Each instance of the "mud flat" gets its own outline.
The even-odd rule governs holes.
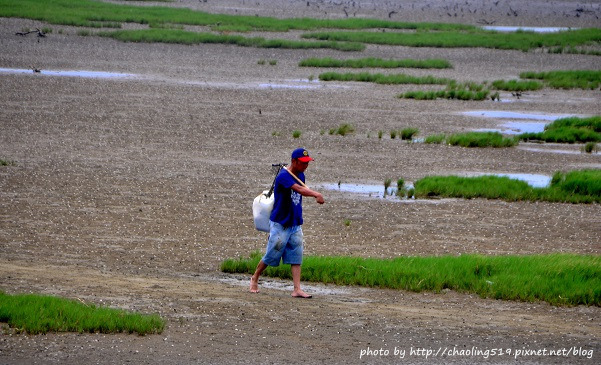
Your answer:
[[[601,355],[601,310],[597,307],[553,307],[547,304],[499,301],[456,292],[425,293],[305,284],[315,298],[305,301],[289,297],[289,282],[265,278],[258,296],[247,293],[248,277],[223,275],[219,270],[221,260],[264,249],[266,235],[253,229],[251,200],[271,184],[271,163],[288,162],[291,149],[303,145],[316,157],[306,174],[309,186],[332,183],[381,185],[386,179],[412,181],[429,175],[497,173],[552,176],[555,171],[601,167],[598,154],[540,152],[546,150],[578,151],[578,146],[530,145],[507,149],[469,149],[377,138],[377,132],[416,126],[422,136],[499,127],[497,119],[463,114],[475,110],[556,115],[599,115],[599,91],[542,89],[514,102],[417,101],[395,98],[408,88],[360,83],[308,83],[310,76],[321,71],[297,67],[300,59],[311,57],[447,58],[455,68],[431,72],[437,76],[472,81],[516,78],[524,70],[598,69],[599,57],[480,49],[440,49],[369,46],[360,55],[328,50],[277,50],[218,45],[129,44],[105,38],[76,36],[76,28],[52,26],[56,31],[43,39],[15,36],[20,29],[47,26],[31,20],[0,19],[0,68],[32,71],[23,73],[0,73],[0,159],[16,162],[0,168],[0,291],[50,294],[144,312],[159,312],[169,323],[161,335],[52,334],[31,336],[0,330],[0,364],[163,363],[432,363],[516,363],[515,350],[582,349],[567,356],[520,355],[518,363],[598,363]],[[385,199],[358,199],[351,193],[324,189],[326,205],[305,201],[306,254],[393,257],[401,255],[524,254],[563,252],[600,255],[601,249],[600,205],[585,205],[445,199],[405,205]],[[231,1],[217,1],[168,3],[163,6],[190,6],[209,11],[276,16],[334,16],[354,15],[418,21],[454,21],[475,24],[481,19],[509,26],[591,26],[589,9],[599,15],[598,2],[514,2],[473,1],[455,16],[445,15],[450,2],[369,2]],[[410,350],[477,349],[504,349],[504,356],[467,355],[426,357]],[[96,72],[137,75],[133,77],[50,77],[43,70]],[[356,133],[342,137],[322,133],[343,123],[354,124]],[[389,350],[388,354],[359,358],[366,349]],[[258,65],[259,59],[278,60],[276,65]],[[394,355],[394,349],[407,351],[404,359]],[[294,129],[303,132],[298,140],[291,136]],[[507,16],[509,5],[519,16]]]

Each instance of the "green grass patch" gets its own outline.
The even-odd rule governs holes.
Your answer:
[[[254,31],[273,31],[284,32],[295,29],[302,30],[314,30],[322,28],[339,29],[362,29],[385,28],[391,29],[452,30],[475,29],[474,26],[455,24],[433,23],[411,23],[359,18],[334,20],[301,18],[281,19],[267,17],[214,14],[182,8],[159,6],[138,6],[126,4],[119,4],[88,0],[0,0],[0,17],[14,17],[38,20],[56,24],[91,27],[102,27],[104,23],[116,24],[120,23],[159,24],[165,23],[204,26],[209,26],[218,31],[234,31],[239,32]]]
[[[420,31],[412,33],[350,31],[334,31],[306,33],[302,37],[307,38],[323,40],[353,42],[399,46],[420,47],[454,48],[463,47],[476,47],[526,51],[536,48],[562,46],[576,46],[594,43],[601,41],[601,29],[595,28],[572,30],[563,32],[547,33],[524,32],[506,33],[482,30],[474,28],[469,30],[433,31]]]
[[[411,127],[407,128],[405,128],[400,131],[400,135],[402,140],[412,140],[414,136],[418,134],[419,133],[419,129]]]
[[[596,154],[599,150],[599,147],[598,147],[596,142],[588,142],[582,147],[582,151],[586,153],[591,153],[595,152]]]
[[[448,84],[451,80],[443,78],[438,78],[431,76],[425,76],[419,77],[402,74],[393,74],[389,75],[378,73],[374,74],[366,72],[358,73],[349,73],[327,72],[319,75],[319,79],[322,81],[346,81],[371,82],[381,84]]]
[[[407,290],[418,292],[427,291],[440,292],[445,289],[449,289],[465,293],[475,293],[484,298],[533,302],[544,301],[557,306],[571,306],[578,305],[601,306],[601,257],[590,255],[560,254],[519,256],[515,255],[497,256],[470,255],[429,257],[400,257],[392,259],[382,259],[334,256],[307,256],[303,259],[302,280],[316,282]],[[256,251],[248,259],[226,260],[221,264],[221,270],[228,273],[253,273],[261,255]],[[277,267],[268,267],[263,273],[271,277],[290,278],[290,270],[288,265],[281,265]]]
[[[17,164],[13,161],[9,160],[0,159],[0,166],[13,166]]]
[[[432,69],[438,69],[453,68],[449,61],[439,59],[415,60],[411,59],[403,59],[397,60],[391,59],[387,60],[376,58],[344,59],[344,60],[329,58],[310,58],[299,61],[299,67],[312,67],[335,68],[409,68]]]
[[[531,79],[544,80],[551,88],[568,89],[576,88],[593,90],[599,88],[601,81],[601,70],[558,70],[560,71],[538,72],[524,72],[520,73],[520,78],[525,79]]]
[[[519,139],[527,141],[534,140],[556,143],[576,143],[597,142],[601,141],[601,116],[595,116],[587,118],[570,117],[558,119],[546,126],[544,131],[539,133],[524,133],[519,135]]]
[[[431,176],[425,177],[415,182],[415,196],[423,198],[432,197],[443,197],[471,199],[475,198],[498,199],[508,201],[539,201],[577,203],[601,203],[601,170],[578,170],[566,173],[558,172],[553,176],[550,186],[545,188],[535,188],[522,181],[501,176],[493,176],[489,175],[474,177],[442,176]]]
[[[104,307],[97,307],[92,304],[85,304],[78,301],[48,296],[29,294],[10,295],[0,292],[0,322],[5,322],[18,331],[30,334],[36,334],[52,332],[107,333],[116,333],[120,332],[135,333],[142,335],[162,332],[166,322],[157,315],[145,315]]]
[[[206,32],[194,32],[175,29],[147,29],[145,30],[132,30],[106,31],[98,32],[97,35],[112,38],[126,42],[136,42],[153,43],[157,42],[166,43],[189,44],[230,44],[245,47],[270,48],[297,49],[329,48],[344,51],[359,51],[365,47],[361,44],[356,43],[324,42],[312,42],[276,39],[267,39],[260,37],[247,37],[236,35],[215,34]]]
[[[527,91],[533,91],[541,89],[544,85],[540,82],[536,81],[512,80],[507,81],[503,80],[497,80],[492,83],[493,88],[497,90],[514,91],[520,91],[518,92]]]
[[[441,144],[445,141],[446,137],[445,134],[436,134],[434,135],[430,135],[425,138],[424,143],[429,144]]]
[[[335,135],[346,136],[347,134],[351,134],[355,132],[355,127],[352,125],[348,123],[344,123],[339,126],[339,127],[330,129],[329,132],[330,135]]]
[[[446,140],[448,144],[455,146],[470,147],[493,147],[497,148],[508,147],[512,147],[518,144],[518,140],[515,138],[507,138],[498,132],[469,132],[449,135]]]

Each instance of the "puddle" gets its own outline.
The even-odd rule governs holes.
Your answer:
[[[399,198],[396,194],[396,187],[390,187],[386,190],[386,194],[384,194],[384,185],[356,184],[345,183],[337,184],[332,183],[330,184],[325,184],[321,185],[324,189],[336,191],[361,195],[368,197],[379,198],[394,199],[399,200]]]
[[[524,147],[518,146],[517,148],[521,150],[529,151],[534,152],[553,153],[558,154],[568,154],[579,155],[584,153],[581,151],[570,150],[550,149],[540,148],[528,147]],[[591,153],[593,154],[586,154],[589,155],[600,155],[596,153]]]
[[[119,79],[132,78],[138,76],[134,74],[121,73],[107,72],[97,71],[75,70],[55,71],[57,70],[40,70],[39,72],[35,72],[31,69],[20,69],[0,68],[0,73],[23,74],[43,75],[48,76],[78,77],[86,78],[109,79]]]
[[[554,120],[558,119],[573,116],[577,116],[575,115],[566,114],[560,115],[549,115],[545,114],[525,113],[516,112],[498,111],[494,111],[482,110],[480,111],[473,111],[463,112],[462,114],[469,116],[491,118],[508,119],[531,120],[556,121]]]
[[[531,27],[509,26],[483,26],[482,29],[486,30],[490,30],[500,32],[512,32],[523,31],[539,33],[549,33],[560,32],[578,29],[579,28],[561,27]]]
[[[351,290],[343,287],[324,285],[326,284],[303,283],[304,290],[314,295],[347,295],[351,294]],[[293,288],[291,281],[280,280],[264,276],[260,280],[260,288],[265,288],[291,292]],[[248,287],[249,283],[249,276],[232,274],[228,274],[226,275],[220,275],[216,280],[223,283],[244,287]],[[368,300],[361,298],[357,298],[357,302],[369,302]]]
[[[475,131],[488,132],[498,132],[502,134],[509,135],[517,135],[523,133],[538,133],[543,132],[545,127],[548,123],[536,122],[508,122],[501,125],[499,125],[505,129],[478,129]]]
[[[462,175],[467,177],[478,176],[490,176],[509,177],[507,178],[523,181],[533,187],[540,188],[549,187],[551,180],[550,176],[536,174],[516,173],[467,173]]]
[[[468,116],[503,119],[514,119],[519,121],[508,121],[498,126],[502,128],[482,129],[476,129],[476,131],[485,132],[498,132],[507,135],[517,135],[523,133],[538,133],[543,132],[545,127],[548,123],[559,119],[577,115],[564,114],[562,115],[552,115],[532,113],[511,112],[503,111],[470,111],[461,113]]]
[[[323,85],[320,84],[319,80],[304,80],[291,80],[284,83],[263,83],[259,84],[259,88],[278,89],[314,89],[321,88]]]

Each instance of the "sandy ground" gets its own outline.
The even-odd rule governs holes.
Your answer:
[[[392,128],[418,127],[421,135],[500,127],[506,120],[464,115],[470,111],[501,111],[555,115],[600,115],[599,91],[545,89],[516,98],[504,92],[502,102],[418,101],[397,99],[394,95],[416,87],[308,81],[325,70],[299,68],[298,60],[309,57],[447,58],[455,67],[449,70],[401,70],[414,75],[430,74],[469,82],[517,78],[520,72],[565,69],[599,69],[599,57],[481,49],[440,49],[370,46],[359,55],[327,50],[269,50],[220,45],[129,44],[107,39],[77,36],[75,28],[55,26],[46,38],[16,36],[14,32],[46,25],[30,20],[0,19],[0,69],[42,69],[42,73],[0,71],[0,158],[16,164],[0,167],[0,289],[10,293],[45,293],[149,313],[159,313],[169,322],[163,334],[151,336],[87,334],[16,335],[4,325],[0,335],[0,364],[227,363],[572,363],[595,364],[601,359],[601,310],[597,307],[553,307],[546,304],[498,301],[450,291],[438,294],[304,284],[305,290],[315,295],[310,301],[290,298],[290,282],[263,278],[261,294],[247,294],[249,276],[220,274],[221,261],[264,249],[266,235],[254,229],[250,208],[253,198],[271,184],[271,163],[288,162],[291,149],[303,145],[316,157],[306,174],[309,185],[325,193],[325,206],[305,200],[306,254],[393,257],[401,255],[518,254],[565,252],[601,254],[600,206],[449,199],[402,202],[325,189],[324,184],[348,183],[382,185],[387,178],[411,181],[433,174],[522,173],[551,176],[555,171],[601,167],[601,154],[579,154],[579,146],[522,144],[512,149],[469,149],[392,140],[387,135]],[[207,1],[178,1],[169,6],[186,6],[208,11],[267,16],[364,17],[412,21],[440,21],[530,26],[599,26],[600,2],[571,1],[402,1]],[[49,72],[70,70],[127,73],[129,77],[53,77]],[[326,131],[343,123],[354,124],[357,132],[347,137],[330,136]],[[525,351],[570,350],[565,357]],[[276,66],[257,64],[259,59],[277,60]],[[291,138],[294,130],[303,131],[299,139]],[[270,37],[297,37],[298,32]]]

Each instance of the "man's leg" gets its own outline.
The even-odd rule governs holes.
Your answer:
[[[251,278],[250,285],[250,292],[253,293],[257,293],[259,292],[258,285],[258,281],[261,274],[268,266],[262,261],[264,260],[260,260],[259,264],[258,264],[255,272]]]
[[[292,266],[291,264],[291,269],[293,280],[294,289],[292,293],[293,298],[294,297],[305,298],[310,298],[313,296],[309,294],[308,294],[301,290],[300,284],[301,272],[301,265],[299,264],[293,264]]]

